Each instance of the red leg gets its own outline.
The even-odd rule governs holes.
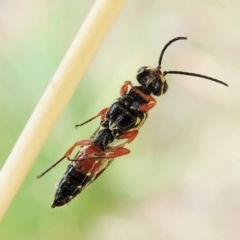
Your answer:
[[[149,94],[149,98],[148,98],[150,102],[151,103],[141,105],[140,107],[139,105],[139,110],[145,112],[147,112],[154,107],[157,103],[155,99],[151,96]]]
[[[93,160],[110,159],[122,156],[130,153],[130,150],[125,148],[120,145],[121,146],[112,147],[107,151],[105,152],[101,150],[101,149],[94,145],[92,145],[83,152],[82,152],[73,160],[71,161],[81,162],[79,161]]]
[[[104,156],[101,157],[109,159],[114,158],[116,158],[130,153],[130,150],[126,148],[122,147],[123,146],[127,143],[129,143],[133,141],[138,134],[138,130],[134,130],[125,133],[119,136],[119,139],[127,139],[125,143],[118,145],[120,146],[112,147],[111,147],[109,151],[105,154],[104,152],[101,153],[104,153]],[[95,157],[98,158],[101,154],[100,152],[99,156]]]
[[[74,149],[75,147],[80,146],[85,146],[92,145],[92,141],[90,140],[84,140],[77,142],[69,149],[68,150],[63,157],[59,160],[46,170],[44,172],[37,176],[37,178],[39,178],[46,174],[48,172],[62,161],[66,158],[70,158],[69,157]]]
[[[65,152],[64,158],[65,158],[69,157],[74,149],[78,146],[85,146],[92,145],[92,141],[90,140],[83,140],[76,142],[71,148],[70,147],[66,153]]]
[[[149,103],[141,105],[140,107],[139,105],[139,110],[142,111],[146,112],[153,108],[157,103],[157,102],[154,97],[153,97],[150,95],[144,94],[143,92],[138,89],[134,87],[132,89],[147,101],[149,101]]]
[[[117,148],[112,148],[109,153],[106,154],[106,158],[112,159],[110,158],[116,158],[130,153],[130,150],[126,148],[122,147],[115,147]]]
[[[128,90],[128,88],[129,84],[132,88],[133,87],[131,82],[129,81],[125,81],[124,85],[121,87],[120,92],[121,96],[123,96],[127,94]]]
[[[124,146],[126,143],[130,143],[135,139],[138,134],[138,130],[135,130],[131,131],[124,133],[119,136],[119,139],[127,139],[125,143],[124,142]]]
[[[133,90],[137,93],[147,101],[149,101],[149,103],[141,105],[139,108],[140,111],[142,111],[146,112],[153,108],[157,103],[157,101],[150,95],[145,94],[140,90],[134,87],[133,86],[131,82],[129,81],[125,81],[124,85],[121,88],[120,92],[121,96],[123,96],[127,94],[128,90],[128,86],[131,86],[132,90]]]
[[[109,108],[105,108],[103,109],[95,116],[84,122],[80,124],[75,125],[76,128],[81,126],[91,121],[100,116],[101,117],[101,121],[104,121],[105,119],[106,112],[107,112]]]
[[[113,159],[127,154],[131,151],[127,149],[122,147],[118,147],[109,149],[109,151],[105,152],[101,151],[99,148],[94,145],[93,145],[86,149],[87,153],[80,153],[80,154],[77,158],[72,161],[76,161],[76,168],[90,176],[94,176],[99,173],[99,170],[101,173],[101,169],[106,169],[106,168],[110,163]],[[94,150],[94,146],[96,147]],[[104,164],[107,163],[107,165]]]

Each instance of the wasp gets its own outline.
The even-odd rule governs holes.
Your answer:
[[[171,40],[165,45],[160,54],[157,68],[146,66],[141,67],[137,72],[136,79],[140,85],[134,87],[131,81],[125,81],[120,90],[120,97],[109,107],[102,109],[97,115],[82,123],[75,126],[79,127],[99,117],[101,118],[100,125],[90,139],[77,142],[67,151],[63,157],[44,172],[38,176],[40,178],[64,159],[72,161],[59,184],[52,207],[62,206],[68,203],[75,197],[85,188],[98,178],[112,162],[116,158],[130,153],[129,149],[125,148],[125,145],[131,143],[136,137],[140,128],[142,127],[148,117],[148,113],[152,108],[156,106],[157,102],[154,96],[160,96],[166,93],[168,89],[168,84],[165,77],[170,74],[176,74],[185,75],[202,78],[228,86],[227,84],[217,79],[204,75],[194,73],[179,71],[161,71],[161,65],[164,53],[171,44],[179,40],[186,40],[186,37],[178,37]],[[72,160],[70,156],[76,147],[80,147],[80,150]]]

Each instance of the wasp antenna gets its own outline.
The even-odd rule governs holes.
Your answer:
[[[159,58],[158,66],[159,70],[161,67],[162,59],[164,54],[166,50],[169,46],[170,45],[174,42],[180,40],[185,40],[188,38],[186,37],[177,37],[171,40],[166,44],[162,50]]]
[[[63,160],[66,158],[65,156],[63,157],[59,160],[56,162],[50,167],[42,173],[41,174],[37,176],[37,178],[41,178],[43,176],[53,168],[57,165]]]
[[[229,85],[224,82],[214,78],[204,75],[194,73],[179,71],[164,71],[163,74],[163,76],[166,76],[168,74],[174,74],[185,75],[192,76],[196,77],[203,78],[219,83],[223,85],[227,86]]]

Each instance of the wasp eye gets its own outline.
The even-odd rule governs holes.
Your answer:
[[[141,85],[145,84],[147,80],[146,81],[146,77],[149,75],[149,71],[146,66],[139,68],[137,72],[137,77],[136,75],[137,80]]]
[[[158,79],[155,79],[157,80],[153,82],[152,87],[152,94],[156,96],[160,96],[161,94],[165,94],[167,92],[168,86],[167,82],[165,81],[166,82],[162,82]]]
[[[168,85],[167,82],[164,82],[163,85],[163,94],[165,94],[166,93],[168,89]]]

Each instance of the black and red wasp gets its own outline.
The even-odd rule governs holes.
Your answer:
[[[72,161],[59,184],[52,207],[62,206],[68,203],[75,197],[85,188],[98,178],[112,162],[116,158],[130,153],[130,150],[124,147],[128,143],[132,142],[138,134],[138,130],[142,127],[148,116],[148,112],[158,103],[153,96],[159,96],[166,93],[168,89],[168,85],[165,76],[169,74],[176,74],[187,75],[206,79],[228,86],[227,84],[219,80],[203,75],[194,73],[179,71],[161,71],[161,67],[162,59],[166,49],[174,42],[180,40],[186,40],[186,37],[177,37],[167,43],[162,50],[159,59],[157,68],[145,66],[138,69],[136,77],[139,85],[135,86],[129,81],[125,81],[120,90],[120,97],[109,107],[102,110],[95,116],[81,124],[76,125],[76,128],[87,123],[98,117],[101,117],[100,125],[90,139],[77,142],[67,151],[63,157],[38,177],[41,177],[60,162],[65,159]],[[81,148],[73,159],[69,158],[76,146]]]

